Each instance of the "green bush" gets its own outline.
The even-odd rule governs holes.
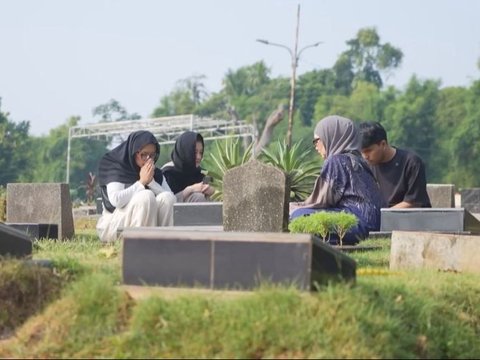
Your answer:
[[[215,141],[213,151],[207,154],[204,161],[205,167],[208,172],[208,175],[213,178],[213,186],[216,190],[212,197],[213,200],[221,201],[223,197],[223,177],[226,171],[232,168],[242,165],[252,158],[252,144],[244,151],[238,137],[236,140],[229,139],[222,141]]]
[[[344,212],[335,212],[321,211],[307,216],[303,216],[295,218],[290,222],[289,227],[290,232],[295,233],[308,233],[322,237],[323,241],[327,242],[327,236],[331,233],[336,233],[340,240],[340,245],[342,245],[343,239],[347,232],[352,228],[357,225],[358,221],[357,217],[355,215]]]
[[[314,183],[320,172],[320,165],[318,158],[310,159],[311,151],[311,147],[304,146],[301,141],[289,147],[283,142],[277,141],[272,152],[264,148],[259,159],[280,169],[286,173],[290,187],[290,201],[303,201],[309,196],[313,188]]]

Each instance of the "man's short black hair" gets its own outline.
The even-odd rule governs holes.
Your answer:
[[[359,126],[360,133],[362,140],[362,146],[361,144],[362,149],[369,147],[375,144],[379,144],[384,139],[388,144],[387,136],[386,132],[382,125],[378,122],[362,122]]]

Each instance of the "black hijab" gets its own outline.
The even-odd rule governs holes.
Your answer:
[[[174,166],[168,166],[163,168],[163,172],[168,183],[173,193],[175,194],[183,190],[188,186],[203,181],[204,176],[201,172],[201,168],[195,166],[195,151],[197,141],[201,142],[203,148],[204,145],[203,137],[199,134],[191,131],[187,131],[180,135],[176,142],[171,154],[171,158],[173,162]]]
[[[119,182],[128,185],[135,183],[139,178],[140,167],[135,163],[135,154],[144,147],[149,144],[154,144],[156,147],[156,155],[154,161],[157,162],[160,152],[160,147],[158,142],[154,135],[148,131],[140,130],[132,133],[128,136],[127,140],[123,142],[115,148],[103,156],[99,165],[99,186],[105,186],[111,182]],[[154,178],[157,183],[161,184],[163,179],[162,172],[159,168],[155,168]]]

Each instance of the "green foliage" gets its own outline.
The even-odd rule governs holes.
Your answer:
[[[320,164],[318,160],[310,158],[312,146],[305,146],[301,140],[290,147],[286,145],[285,141],[281,142],[277,141],[271,150],[263,149],[262,153],[259,159],[280,169],[286,173],[290,188],[290,201],[303,201],[312,191],[315,180],[319,174],[320,170]]]
[[[334,223],[333,221],[333,226],[335,231],[339,237],[340,241],[340,245],[343,245],[342,241],[347,232],[358,224],[358,219],[355,215],[347,213],[342,211],[343,212],[336,213],[336,217]]]
[[[129,114],[125,108],[115,99],[111,99],[110,101],[104,104],[99,105],[94,108],[92,112],[94,116],[100,117],[100,122],[120,121],[129,120],[136,120],[142,118],[138,113]]]
[[[357,225],[358,221],[357,217],[352,214],[344,212],[335,212],[321,211],[307,216],[301,216],[294,219],[289,223],[289,230],[293,233],[306,233],[319,236],[326,242],[329,233],[336,233],[340,240],[340,245],[342,245],[342,241],[347,232],[352,228]]]
[[[388,43],[380,44],[380,37],[375,28],[363,28],[358,31],[356,38],[347,41],[349,49],[343,53],[340,58],[344,64],[344,71],[350,71],[354,73],[353,81],[365,81],[374,84],[378,87],[382,87],[383,83],[381,72],[388,72],[400,66],[403,56],[402,51]]]
[[[5,185],[10,182],[16,182],[19,178],[21,173],[27,174],[30,172],[29,161],[30,143],[28,135],[30,123],[26,121],[23,121],[17,124],[9,120],[9,114],[1,112],[1,97],[0,100],[0,181],[0,185]]]
[[[216,141],[212,151],[206,154],[204,161],[204,166],[207,171],[209,176],[212,176],[213,180],[213,185],[216,191],[212,197],[215,200],[221,200],[223,195],[223,177],[226,171],[233,168],[241,165],[247,162],[251,157],[253,144],[250,144],[244,151],[239,138],[233,139],[230,138],[223,141]]]

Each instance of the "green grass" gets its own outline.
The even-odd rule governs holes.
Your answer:
[[[18,328],[15,336],[0,342],[0,357],[25,357],[56,358],[60,357],[177,358],[404,358],[478,358],[480,354],[480,275],[427,271],[392,272],[388,270],[389,239],[369,240],[361,244],[381,246],[380,250],[349,253],[357,262],[357,284],[331,284],[312,294],[285,287],[265,286],[245,296],[223,298],[214,294],[206,295],[187,293],[175,297],[153,296],[144,300],[134,300],[118,285],[120,280],[120,246],[102,246],[94,235],[80,232],[74,242],[39,241],[35,247],[35,259],[53,259],[55,271],[63,281],[61,293],[48,299],[49,305]]]

